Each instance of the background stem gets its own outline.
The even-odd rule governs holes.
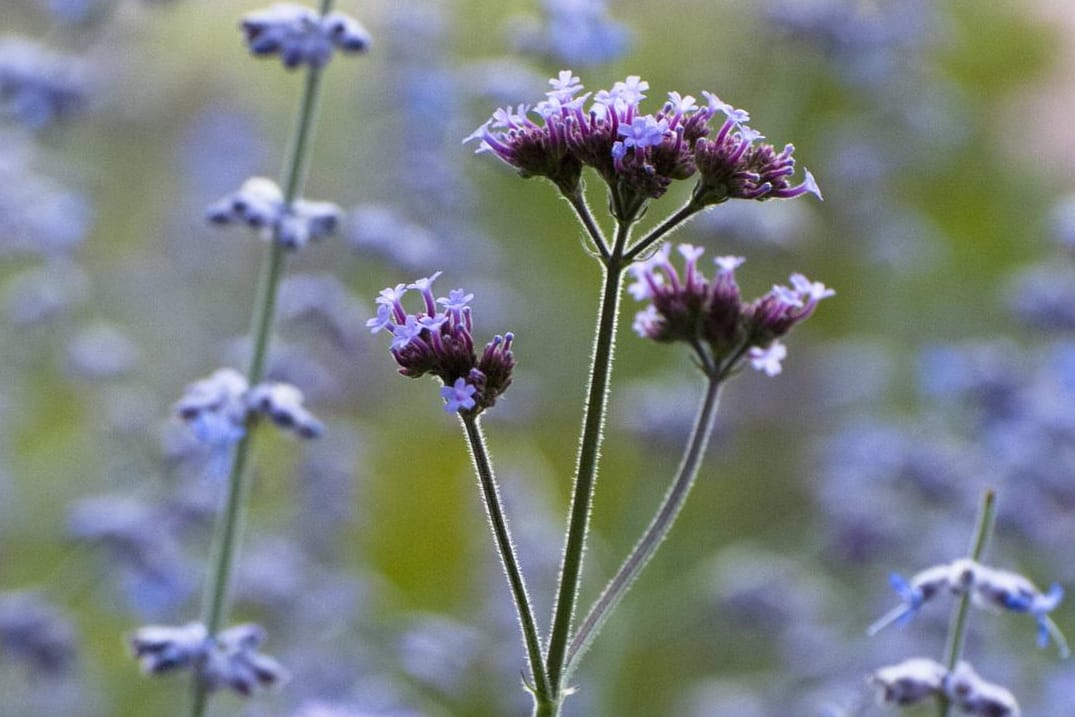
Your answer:
[[[949,673],[955,669],[963,654],[971,598],[968,590],[962,596],[954,608],[949,630],[945,654],[945,665]],[[995,492],[990,489],[985,492],[969,554],[969,559],[978,562],[983,554],[995,521]],[[938,714],[942,717],[949,717],[951,705],[946,695],[942,694],[938,701]]]
[[[217,634],[227,619],[228,597],[232,570],[236,558],[249,488],[246,468],[255,422],[249,420],[245,434],[236,446],[227,483],[223,513],[217,518],[203,605],[203,621],[210,636]],[[251,322],[252,347],[247,379],[251,386],[260,382],[264,376],[275,313],[277,293],[285,261],[285,251],[275,230],[269,249],[262,264]],[[312,67],[307,70],[297,123],[282,173],[285,206],[289,207],[301,195],[309,162],[309,147],[311,142],[320,92],[321,68]],[[208,695],[204,682],[195,674],[191,712],[191,717],[203,717]],[[331,11],[332,0],[322,0],[321,14]]]

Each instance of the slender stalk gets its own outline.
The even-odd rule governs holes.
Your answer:
[[[639,255],[674,229],[678,227],[693,215],[705,208],[691,200],[674,213],[668,217],[635,244],[625,253],[624,258],[627,263],[634,261]]]
[[[203,605],[203,620],[210,635],[216,635],[227,618],[228,595],[231,576],[237,553],[249,487],[249,479],[246,468],[255,423],[251,421],[244,436],[236,446],[227,483],[224,508],[216,524]],[[253,343],[247,378],[251,385],[260,382],[264,375],[275,312],[278,289],[285,261],[285,250],[274,234],[260,271],[250,329]],[[298,119],[283,170],[284,202],[289,206],[300,196],[309,164],[309,150],[320,92],[320,68],[310,68],[307,73],[301,100]],[[196,676],[194,682],[191,717],[203,717],[208,695],[204,682]],[[331,11],[332,0],[322,0],[322,14]]]
[[[571,205],[580,221],[586,230],[587,234],[600,254],[603,260],[607,262],[610,257],[610,251],[603,233],[591,213],[582,191],[581,186],[572,193],[564,193],[563,195]]]
[[[569,676],[602,627],[605,621],[623,598],[669,532],[679,514],[694,483],[711,434],[719,403],[720,391],[723,383],[719,376],[710,377],[691,431],[687,446],[676,476],[649,525],[631,552],[603,591],[574,634],[568,648],[565,675]]]
[[[945,666],[949,672],[953,671],[962,657],[965,644],[966,631],[971,599],[969,592],[965,592],[954,608],[949,630],[945,654]],[[984,551],[995,521],[995,492],[990,489],[985,492],[969,554],[970,560],[979,561]],[[950,700],[943,693],[938,699],[938,713],[940,717],[948,717],[951,707]]]
[[[564,661],[578,593],[584,552],[590,517],[603,425],[607,403],[607,393],[614,351],[614,341],[623,272],[628,263],[623,260],[623,251],[629,237],[630,226],[621,222],[617,228],[615,243],[605,267],[601,302],[591,364],[591,372],[574,484],[570,515],[558,586],[546,665],[552,696],[558,706],[561,698]]]
[[[483,500],[499,553],[511,590],[517,610],[524,643],[528,655],[533,683],[535,703],[548,702],[549,687],[542,657],[541,644],[531,604],[507,523],[495,476],[489,459],[484,437],[477,416],[460,415],[465,430],[470,452],[482,491]]]

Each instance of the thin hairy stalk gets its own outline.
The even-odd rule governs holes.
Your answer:
[[[460,415],[465,430],[471,457],[481,486],[483,501],[501,560],[515,602],[524,644],[529,658],[535,701],[547,701],[549,697],[549,686],[542,658],[541,643],[525,581],[511,537],[494,473],[487,452],[484,436],[477,416]]]
[[[966,631],[971,599],[969,592],[966,590],[954,608],[947,640],[944,663],[948,671],[952,672],[962,658],[965,642]],[[995,522],[995,492],[990,489],[985,492],[969,554],[970,560],[979,561],[984,551]],[[952,708],[948,696],[941,694],[938,701],[938,713],[940,717],[948,717]]]
[[[203,621],[210,636],[218,633],[227,617],[228,592],[243,522],[249,483],[246,467],[255,425],[250,420],[245,434],[236,446],[228,478],[223,513],[217,518],[203,605]],[[274,234],[260,271],[250,329],[253,344],[247,378],[250,385],[259,383],[264,375],[275,312],[278,289],[285,259],[285,249]],[[283,170],[284,201],[288,207],[300,196],[309,161],[309,149],[320,92],[321,70],[311,67],[307,72],[296,126]],[[195,676],[191,717],[202,717],[205,712],[208,694],[204,682]],[[321,9],[323,14],[331,11],[332,0],[322,0]]]
[[[652,246],[695,214],[702,210],[704,206],[698,204],[691,200],[682,207],[659,224],[629,249],[624,255],[625,261],[629,263],[633,261],[647,249]]]
[[[564,193],[563,195],[571,205],[594,245],[605,262],[610,259],[610,251],[603,233],[593,217],[580,186],[572,193]]]
[[[609,259],[605,264],[601,303],[592,356],[590,379],[573,490],[570,514],[558,585],[546,664],[552,695],[558,706],[561,700],[564,661],[577,598],[590,515],[604,420],[607,404],[607,392],[614,352],[614,342],[623,271],[629,263],[624,261],[623,252],[630,234],[630,224],[620,223]]]
[[[609,616],[629,590],[667,535],[679,514],[694,483],[708,443],[718,409],[722,380],[716,376],[708,379],[707,388],[695,418],[685,452],[675,477],[649,525],[631,552],[603,591],[574,634],[568,648],[565,676],[569,677]]]

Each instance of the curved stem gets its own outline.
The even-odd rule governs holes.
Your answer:
[[[564,660],[577,598],[586,539],[588,529],[603,426],[607,403],[607,392],[614,351],[614,340],[623,272],[628,263],[623,260],[623,251],[629,237],[630,226],[621,222],[617,228],[615,244],[605,265],[602,295],[591,365],[591,372],[574,484],[569,522],[558,585],[546,664],[553,699],[560,703]]]
[[[535,701],[548,700],[549,686],[542,658],[540,639],[524,579],[511,538],[495,477],[488,455],[483,434],[477,416],[459,414],[465,429],[472,460],[481,485],[483,500],[506,576],[515,602],[525,647],[528,655],[535,694]]]
[[[945,653],[945,666],[949,673],[955,669],[962,656],[964,648],[967,622],[971,600],[970,591],[965,591],[953,610]],[[977,562],[983,554],[995,521],[995,492],[990,489],[985,492],[969,554],[970,559]],[[951,708],[950,701],[945,694],[941,694],[938,701],[938,714],[942,717],[948,717]]]
[[[249,487],[249,477],[245,471],[255,422],[249,421],[245,435],[236,446],[227,483],[224,508],[216,524],[203,605],[203,619],[209,635],[216,635],[226,620],[230,579],[236,557]],[[264,376],[279,284],[285,261],[285,250],[274,233],[260,272],[251,324],[252,348],[247,378],[250,385],[256,385]],[[306,76],[297,123],[283,170],[284,204],[290,206],[301,194],[309,160],[309,150],[320,92],[321,72],[319,68],[310,68]],[[203,717],[208,697],[205,683],[195,676],[191,713],[192,717]],[[331,11],[332,0],[322,0],[322,14]]]
[[[723,382],[719,377],[711,377],[694,422],[685,452],[677,473],[656,513],[642,536],[597,600],[575,633],[568,648],[565,675],[569,676],[602,627],[608,617],[628,591],[667,535],[679,514],[694,483],[710,437],[719,404],[720,392]]]
[[[673,214],[668,217],[635,244],[625,253],[624,258],[628,263],[634,260],[643,252],[685,221],[704,208],[691,200]]]
[[[564,193],[563,195],[571,205],[590,238],[603,260],[607,262],[610,257],[610,251],[602,231],[591,213],[580,186],[572,193]]]

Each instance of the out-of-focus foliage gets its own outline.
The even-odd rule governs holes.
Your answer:
[[[524,179],[460,143],[496,106],[540,97],[548,77],[569,66],[593,89],[637,73],[649,81],[654,107],[670,92],[712,91],[750,113],[771,142],[791,141],[822,187],[826,202],[727,203],[691,223],[678,238],[750,259],[739,279],[751,296],[798,269],[839,292],[797,337],[781,377],[743,375],[726,390],[715,439],[690,504],[655,560],[588,656],[564,715],[594,717],[879,715],[863,677],[877,667],[919,654],[940,657],[943,607],[870,641],[863,630],[892,603],[885,578],[962,555],[982,488],[997,486],[1001,510],[992,563],[1071,586],[1075,460],[1075,250],[1070,153],[1046,141],[1072,132],[1052,120],[1073,101],[1064,63],[1075,45],[1075,13],[1040,2],[813,0],[634,2],[343,2],[375,38],[369,57],[329,67],[307,193],[345,207],[343,236],[313,245],[289,262],[270,374],[301,386],[326,435],[310,445],[267,431],[256,444],[253,503],[236,586],[237,620],[256,619],[270,632],[266,648],[294,674],[279,694],[216,700],[216,714],[500,717],[527,714],[528,697],[517,686],[524,659],[457,423],[442,411],[432,383],[399,379],[387,351],[364,330],[378,289],[442,270],[441,285],[471,290],[484,325],[515,332],[516,380],[486,424],[540,619],[551,611],[599,283],[569,210],[548,184]],[[204,209],[254,175],[274,176],[281,161],[302,77],[246,55],[236,23],[256,2],[0,0],[0,277],[0,715],[178,715],[189,690],[185,679],[142,679],[121,638],[141,623],[194,620],[220,478],[219,456],[199,452],[169,412],[186,383],[242,360],[260,249],[255,238],[207,226]],[[645,524],[673,471],[701,382],[685,355],[631,336],[626,301],[583,603],[592,598]],[[1069,669],[1030,649],[1032,628],[1017,618],[974,622],[968,651],[983,676],[1004,675],[1027,715],[1061,715],[1075,700]],[[677,204],[671,196],[650,207],[653,222]],[[1065,604],[1053,616],[1063,627],[1075,613]],[[605,206],[596,181],[589,182],[594,207]]]

